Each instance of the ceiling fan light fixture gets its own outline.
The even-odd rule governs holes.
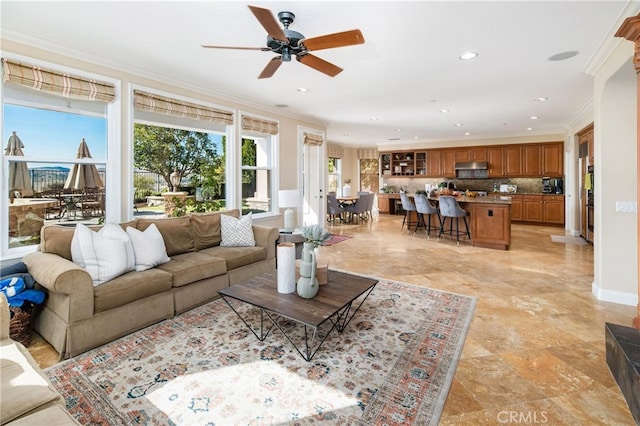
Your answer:
[[[289,48],[287,47],[283,47],[282,52],[282,61],[285,62],[290,62],[291,60],[291,53]]]

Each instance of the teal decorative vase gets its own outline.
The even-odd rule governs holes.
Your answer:
[[[307,298],[313,298],[318,293],[319,287],[318,281],[316,275],[317,265],[316,256],[314,250],[315,247],[313,243],[304,242],[300,267],[300,277],[297,282],[297,293],[300,297]]]

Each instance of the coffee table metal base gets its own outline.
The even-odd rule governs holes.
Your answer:
[[[233,306],[229,300],[234,298],[221,294],[223,299],[227,304],[238,316],[259,341],[264,341],[273,329],[275,327],[282,333],[301,356],[308,362],[312,359],[326,339],[332,333],[334,329],[341,333],[348,325],[375,287],[375,284],[356,299],[352,300],[327,319],[331,322],[331,327],[316,345],[315,343],[318,336],[318,329],[322,323],[317,326],[309,325],[297,320],[277,313],[268,309],[260,307],[255,307],[260,310],[260,323],[259,330],[253,328]],[[286,330],[277,323],[280,318],[293,321],[304,326],[304,348],[300,348],[294,341]],[[353,304],[361,298],[360,302],[355,306]],[[269,321],[265,320],[266,317]]]

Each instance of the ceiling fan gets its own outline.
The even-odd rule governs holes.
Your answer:
[[[202,44],[205,48],[251,50],[270,51],[279,55],[271,59],[258,77],[259,79],[272,77],[283,62],[290,62],[293,55],[301,63],[327,75],[333,77],[340,73],[343,69],[308,52],[319,50],[348,46],[364,43],[364,38],[360,30],[353,30],[316,37],[308,38],[298,32],[289,29],[289,25],[293,23],[295,16],[292,12],[284,11],[278,13],[278,19],[285,28],[281,28],[270,10],[254,6],[248,6],[268,34],[266,47],[249,47],[221,46]]]

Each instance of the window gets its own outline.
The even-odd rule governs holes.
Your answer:
[[[104,83],[102,95],[94,90],[97,81],[66,75],[65,90],[61,92],[59,72],[38,68],[40,81],[36,86],[42,90],[33,90],[34,81],[24,81],[33,74],[34,66],[3,59],[4,77],[2,87],[3,136],[6,151],[3,150],[3,175],[8,176],[9,187],[3,186],[2,198],[9,201],[2,210],[7,226],[2,232],[2,254],[18,256],[34,249],[39,242],[39,230],[46,223],[62,223],[72,225],[78,222],[95,223],[103,221],[109,208],[108,178],[110,125],[108,117],[113,110],[114,86]]]
[[[231,112],[187,100],[151,93],[141,90],[134,90],[135,111],[134,116],[134,201],[135,215],[165,213],[163,192],[173,191],[172,175],[177,174],[180,182],[177,189],[188,193],[186,205],[181,209],[173,210],[172,214],[178,215],[192,211],[213,211],[227,209],[226,190],[226,172],[225,165],[227,142],[227,126],[233,123],[233,116]]]
[[[241,168],[242,180],[242,210],[243,214],[251,213],[256,214],[271,212],[273,209],[272,198],[273,190],[273,169],[272,171],[273,156],[271,144],[271,137],[263,138],[242,138],[242,164]]]
[[[378,159],[359,159],[360,179],[360,191],[367,191],[377,193],[379,190],[379,170]]]
[[[341,195],[341,172],[342,160],[339,158],[329,157],[328,162],[328,192],[331,193],[332,192],[338,195]]]

